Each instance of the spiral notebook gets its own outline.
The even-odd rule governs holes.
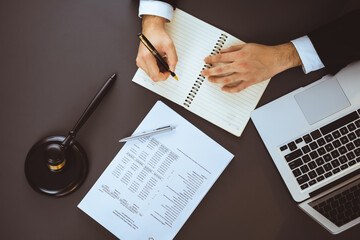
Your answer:
[[[155,83],[139,68],[132,80],[132,81],[176,103],[184,107],[190,111],[218,126],[235,135],[240,136],[250,118],[251,111],[254,110],[264,91],[270,79],[252,86],[238,93],[227,93],[221,90],[221,86],[208,81],[201,75],[201,71],[209,66],[205,64],[203,60],[206,56],[218,54],[222,48],[227,48],[234,45],[244,44],[244,42],[225,32],[190,15],[177,8],[174,12],[172,21],[166,24],[167,31],[172,38],[175,45],[178,57],[178,62],[175,71],[180,81],[177,81],[171,77],[165,81]]]

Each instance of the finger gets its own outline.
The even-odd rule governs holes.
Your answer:
[[[226,53],[236,51],[242,49],[245,45],[246,44],[241,44],[239,45],[231,46],[231,47],[224,49],[221,50],[220,53]]]
[[[142,45],[141,42],[138,49],[138,53],[136,59],[136,65],[140,68],[145,71],[145,69],[144,69],[146,65],[144,61],[144,50]]]
[[[207,69],[204,70],[200,73],[204,76],[214,76],[224,74],[233,73],[234,71],[234,69],[233,64],[225,64],[225,65],[214,67]]]
[[[222,90],[230,93],[236,93],[241,91],[252,85],[253,84],[246,81],[241,81],[240,83],[234,86],[233,85],[231,86],[224,86],[223,85]]]
[[[240,81],[241,81],[241,74],[239,73],[233,73],[235,74],[226,75],[228,76],[223,76],[219,77],[215,76],[208,77],[208,81],[212,82],[213,83],[221,84],[225,85]]]
[[[161,81],[163,81],[167,79],[169,74],[168,72],[166,73],[161,73],[157,64],[157,62],[154,56],[150,53],[144,56],[144,63],[145,61],[147,71],[146,72],[151,79],[156,82]]]
[[[136,59],[136,65],[140,68],[146,73],[148,72],[147,69],[146,63],[143,61],[141,56],[138,56]]]
[[[222,63],[231,62],[235,61],[236,57],[236,53],[232,52],[231,53],[219,54],[213,56],[209,56],[204,59],[205,62],[210,64],[213,63]]]
[[[178,61],[178,59],[176,51],[174,44],[173,45],[172,43],[168,45],[165,51],[165,53],[167,57],[168,64],[171,71],[175,71],[175,67]]]

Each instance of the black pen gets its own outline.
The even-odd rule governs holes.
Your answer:
[[[164,59],[163,59],[155,48],[149,41],[142,33],[138,33],[138,36],[140,40],[147,48],[155,57],[162,66],[169,72],[170,72],[171,76],[178,80],[178,78],[175,73],[171,71],[168,65]]]

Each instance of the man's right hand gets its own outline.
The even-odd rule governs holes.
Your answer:
[[[157,50],[161,56],[166,56],[165,60],[166,60],[170,68],[170,70],[174,72],[177,61],[178,61],[175,47],[172,40],[168,34],[165,29],[165,23],[167,20],[161,17],[149,15],[144,15],[142,22],[142,32],[148,39]],[[138,53],[136,61],[137,66],[146,72],[149,77],[156,82],[165,80],[170,76],[170,72],[160,72],[157,62],[155,58],[149,50],[140,42]]]

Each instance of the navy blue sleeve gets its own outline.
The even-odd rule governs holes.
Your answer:
[[[177,0],[161,0],[164,2],[168,3],[173,6],[174,10],[176,8],[177,4]]]
[[[312,32],[308,35],[314,46],[319,56],[329,73],[334,74],[347,65],[352,62],[360,59],[360,8],[345,15],[339,19],[320,28]]]

